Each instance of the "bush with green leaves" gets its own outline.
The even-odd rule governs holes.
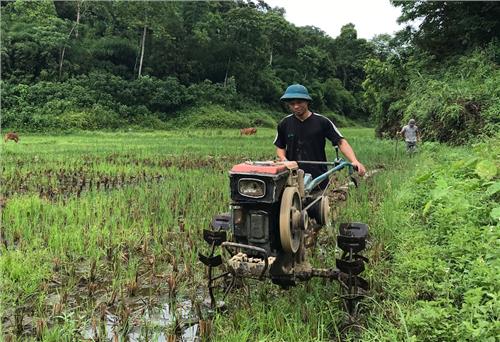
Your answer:
[[[276,127],[276,122],[269,114],[262,112],[248,112],[230,111],[218,105],[211,105],[209,106],[195,107],[179,113],[177,118],[170,120],[167,124],[172,128],[241,128],[254,126],[269,127]]]
[[[324,84],[325,91],[324,92],[324,99],[325,105],[329,108],[345,115],[349,115],[356,110],[358,104],[355,98],[352,93],[346,90],[343,86],[340,79],[335,78],[329,78]]]
[[[132,124],[140,127],[162,129],[166,127],[207,127],[230,128],[253,126],[273,127],[276,121],[272,116],[262,111],[259,106],[239,96],[236,91],[234,79],[230,79],[226,85],[216,84],[206,81],[186,88],[174,78],[161,80],[146,76],[132,81],[108,74],[91,73],[73,78],[63,82],[39,82],[34,85],[2,83],[4,93],[2,104],[3,113],[2,121],[4,127],[28,131],[39,131],[73,129],[93,130],[98,129],[113,129]],[[180,110],[183,118],[177,118]],[[167,123],[170,119],[175,119],[171,124]],[[190,117],[194,122],[187,122]],[[198,113],[193,118],[192,113]]]
[[[226,84],[214,83],[209,80],[205,80],[202,82],[190,85],[187,89],[187,95],[191,103],[197,105],[205,105],[216,104],[230,106],[239,101],[234,78],[230,78]]]
[[[426,161],[418,174],[400,193],[400,207],[394,210],[405,210],[406,216],[392,241],[386,241],[391,253],[391,276],[385,280],[387,291],[400,306],[401,315],[406,331],[405,336],[411,340],[434,341],[494,341],[498,335],[500,284],[500,255],[498,242],[500,238],[500,183],[499,174],[500,136],[476,145],[472,156],[460,151],[445,155],[441,149],[439,164]],[[435,151],[429,151],[428,157],[435,155]]]
[[[475,140],[480,135],[493,136],[500,128],[500,71],[490,52],[491,47],[458,57],[438,66],[424,68],[421,63],[414,62],[408,63],[403,67],[394,62],[384,62],[370,59],[365,68],[368,78],[364,81],[366,103],[374,113],[379,136],[386,135],[393,136],[396,128],[400,128],[411,118],[415,119],[425,139],[456,144],[461,144]]]
[[[419,79],[415,78],[410,82],[408,96],[406,100],[407,105],[404,115],[404,120],[414,117],[419,122],[428,138],[439,141],[447,141],[458,144],[467,142],[481,134],[492,135],[500,129],[500,118],[497,105],[500,101],[500,71],[496,65],[489,60],[486,52],[477,52],[471,55],[459,58],[456,64],[450,66],[434,75]]]
[[[335,113],[336,112],[323,112],[325,113],[320,113],[330,119],[337,127],[354,127],[361,126],[361,125],[352,119],[343,115]]]

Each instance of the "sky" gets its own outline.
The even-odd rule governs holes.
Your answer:
[[[343,25],[350,23],[354,24],[358,34],[358,38],[372,39],[374,35],[385,33],[392,34],[404,27],[398,25],[396,21],[400,14],[400,9],[395,7],[390,4],[389,0],[264,0],[272,7],[282,7],[286,9],[285,18],[290,22],[298,26],[305,26],[310,25],[318,27],[333,38],[338,36]]]

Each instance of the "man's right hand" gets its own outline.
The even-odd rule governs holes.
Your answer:
[[[277,147],[276,152],[276,154],[278,158],[281,162],[286,161],[287,161],[286,158],[286,150],[284,149],[280,149],[282,148]]]
[[[353,161],[355,162],[351,162],[351,163],[355,169],[357,169],[359,176],[363,177],[365,175],[366,171],[365,167],[358,161]]]

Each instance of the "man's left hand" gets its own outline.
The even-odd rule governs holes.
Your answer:
[[[361,177],[365,175],[366,171],[365,167],[359,161],[355,161],[351,163],[357,170],[358,173]]]

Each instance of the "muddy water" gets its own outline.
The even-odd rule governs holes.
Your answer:
[[[183,341],[187,342],[200,341],[198,320],[191,301],[189,299],[176,303],[174,308],[168,303],[163,303],[161,306],[146,310],[140,315],[135,317],[131,317],[130,322],[131,327],[125,337],[131,342],[137,342],[147,340],[152,340],[161,342],[172,341],[175,334],[175,341]],[[113,340],[115,335],[120,336],[120,324],[118,316],[108,313],[106,317],[105,331],[107,340]],[[89,326],[82,331],[83,338],[90,340],[97,339],[96,332]],[[175,331],[177,326],[177,333]]]

